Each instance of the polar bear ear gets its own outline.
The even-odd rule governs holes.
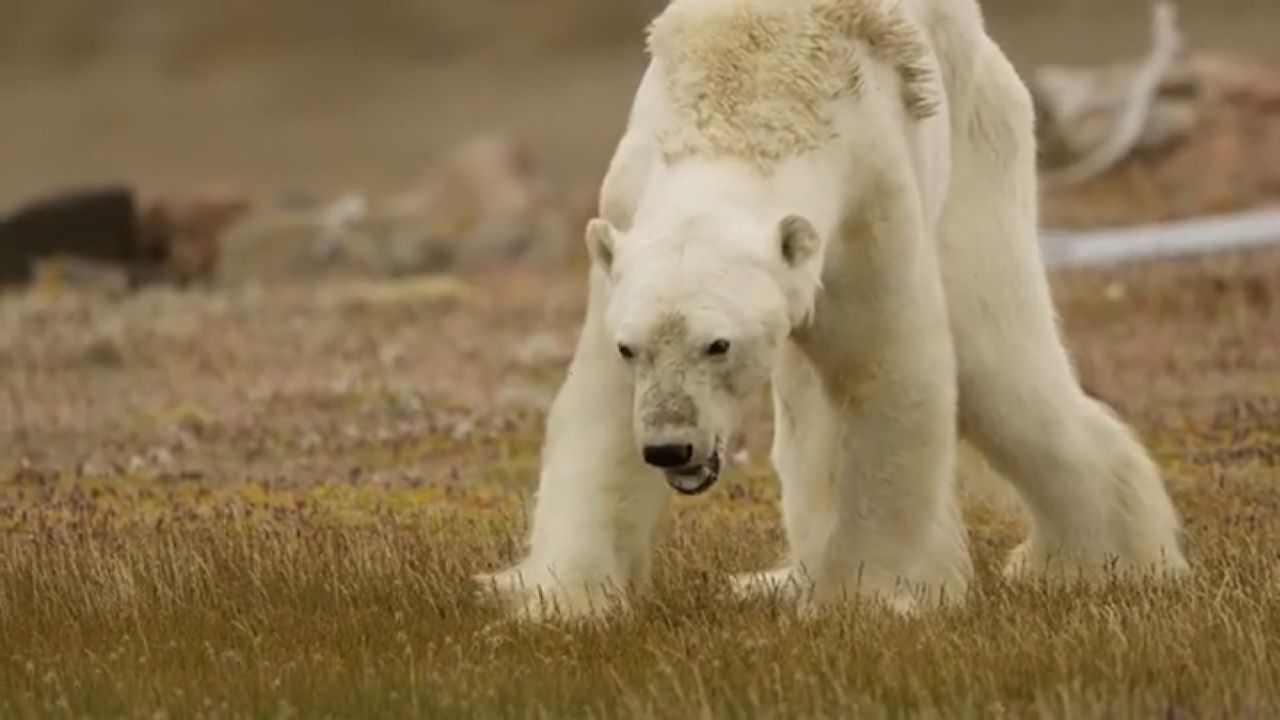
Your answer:
[[[818,252],[820,245],[820,239],[816,230],[809,221],[799,215],[791,215],[784,218],[779,225],[782,256],[791,267],[799,267],[809,260]]]
[[[587,226],[585,240],[590,257],[607,275],[611,274],[615,253],[616,231],[608,221],[600,218],[590,220]]]

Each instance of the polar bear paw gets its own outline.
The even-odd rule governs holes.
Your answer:
[[[513,619],[537,623],[564,621],[600,620],[628,611],[629,607],[625,594],[606,582],[573,581],[552,577],[547,573],[530,573],[518,567],[503,572],[473,576],[473,580]]]
[[[915,615],[918,607],[914,597],[902,584],[871,583],[862,579],[846,582],[834,579],[815,579],[802,568],[786,567],[777,570],[739,574],[732,579],[732,592],[738,600],[769,599],[794,603],[802,617],[814,617],[823,607],[833,607],[845,602],[867,601],[880,606],[897,615],[904,616]]]
[[[1047,580],[1053,582],[1094,582],[1109,578],[1142,578],[1162,580],[1176,579],[1187,574],[1189,568],[1180,554],[1172,557],[1156,556],[1148,558],[1126,557],[1102,550],[1048,545],[1029,538],[1010,553],[1004,569],[1004,577],[1010,581]]]
[[[731,586],[734,597],[740,600],[747,600],[763,598],[798,601],[811,592],[813,581],[799,568],[785,567],[776,570],[751,572],[735,575],[731,580]]]

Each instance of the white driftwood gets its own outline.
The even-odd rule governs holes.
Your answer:
[[[1084,232],[1044,231],[1041,241],[1046,264],[1052,268],[1107,266],[1124,263],[1263,248],[1280,244],[1280,208],[1268,208],[1226,215],[1203,217],[1168,223]]]
[[[1179,29],[1176,6],[1164,0],[1154,6],[1152,22],[1152,49],[1134,77],[1126,100],[1107,138],[1089,153],[1064,168],[1041,172],[1042,182],[1049,188],[1075,186],[1088,181],[1106,172],[1130,154],[1141,138],[1159,91],[1160,85],[1183,49],[1183,38]]]

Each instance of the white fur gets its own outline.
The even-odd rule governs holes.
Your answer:
[[[1184,569],[1177,517],[1153,462],[1129,429],[1106,408],[1082,393],[1061,341],[1036,240],[1037,198],[1031,106],[1027,90],[985,30],[974,0],[903,0],[902,9],[924,33],[944,93],[937,113],[921,118],[904,105],[897,71],[854,42],[864,72],[859,94],[832,100],[835,136],[818,151],[790,155],[766,171],[730,156],[664,159],[657,137],[674,122],[661,57],[655,57],[639,87],[629,124],[602,187],[601,216],[612,229],[612,247],[593,250],[589,306],[576,356],[551,412],[529,555],[511,570],[484,578],[518,609],[542,618],[552,606],[575,616],[621,606],[650,580],[650,552],[672,491],[640,458],[638,370],[619,358],[616,343],[645,338],[645,328],[674,312],[688,315],[692,333],[742,332],[753,356],[739,359],[746,378],[760,368],[772,373],[776,422],[773,461],[783,483],[783,508],[791,552],[780,568],[735,579],[742,594],[783,589],[821,605],[855,595],[878,598],[903,611],[918,606],[924,592],[962,597],[972,573],[955,487],[957,431],[1017,488],[1034,524],[1031,536],[1014,554],[1008,571],[1018,575],[1050,569],[1095,572],[1112,560],[1131,568]],[[720,376],[700,359],[679,366],[698,408],[700,439],[731,431],[738,408],[704,386]],[[781,260],[774,231],[782,217],[806,218],[824,241],[822,251],[794,266]],[[732,0],[676,0],[675,5],[724,4]],[[655,365],[648,374],[669,381]]]

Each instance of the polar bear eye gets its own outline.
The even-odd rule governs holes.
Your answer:
[[[722,356],[727,354],[730,349],[731,344],[728,340],[718,339],[708,346],[706,351],[709,356]]]
[[[635,351],[631,346],[624,344],[619,344],[618,349],[619,353],[624,360],[633,360],[635,356]]]

